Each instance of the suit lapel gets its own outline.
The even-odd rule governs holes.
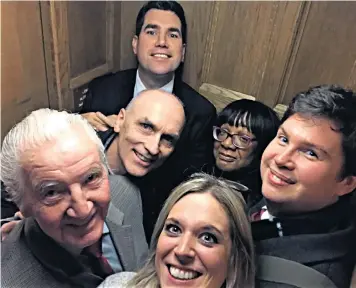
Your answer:
[[[122,102],[120,106],[120,110],[122,108],[126,108],[130,101],[132,100],[133,96],[136,79],[136,69],[128,69],[130,70],[126,70],[123,79],[123,85],[119,87],[120,91],[118,91],[118,94]]]
[[[114,243],[115,247],[120,259],[121,263],[125,271],[134,271],[137,266],[135,260],[136,258],[135,253],[132,236],[132,230],[130,225],[122,225],[124,217],[124,214],[118,209],[114,205],[110,205],[109,208],[108,214],[106,218],[106,223],[109,228],[111,237]]]
[[[48,237],[39,227],[36,221],[32,217],[24,219],[24,232],[27,244],[33,254],[45,269],[55,278],[60,282],[64,282],[63,287],[65,286],[65,283],[71,283],[71,286],[80,287],[97,287],[104,279],[88,271],[83,264],[79,261],[79,256],[76,258],[66,250],[55,242],[52,238]]]

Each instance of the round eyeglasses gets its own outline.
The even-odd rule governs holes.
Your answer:
[[[250,146],[251,142],[256,141],[256,139],[240,133],[236,134],[233,134],[222,128],[215,126],[213,128],[213,136],[215,140],[221,142],[225,140],[230,136],[232,140],[232,144],[236,147],[242,149],[246,149]]]

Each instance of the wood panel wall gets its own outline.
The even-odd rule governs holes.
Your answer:
[[[38,2],[2,2],[1,5],[1,140],[11,128],[11,127],[32,111],[41,107],[48,107],[49,103],[48,99],[47,88],[45,64],[43,52],[40,10],[40,6]]]
[[[273,2],[241,1],[198,1],[194,2],[180,1],[185,11],[188,25],[188,43],[184,71],[184,80],[197,89],[203,83],[209,83],[252,96],[272,107],[280,103],[287,104],[296,93],[313,85],[328,83],[338,83],[356,90],[356,21],[356,2],[327,2],[277,1]],[[121,43],[120,68],[124,69],[136,67],[136,60],[132,52],[131,40],[134,33],[135,17],[145,1],[121,2]]]
[[[184,80],[197,90],[205,82],[252,96],[273,107],[277,104],[287,104],[296,93],[313,85],[328,83],[338,83],[356,90],[356,2],[306,2],[278,1],[274,2],[214,1],[180,1],[186,13],[188,29],[188,42],[183,74]],[[3,134],[29,111],[41,107],[61,108],[80,111],[79,101],[88,82],[94,78],[112,71],[136,67],[136,60],[131,47],[137,13],[146,1],[74,1],[64,2],[60,1],[18,2],[1,2],[2,13],[1,38],[2,58],[2,101],[1,105]]]
[[[296,52],[288,64],[289,65],[290,73],[284,82],[285,87],[281,92],[280,103],[287,104],[296,93],[314,85],[334,83],[338,84],[351,88],[356,92],[356,2],[330,2],[311,2],[309,7],[305,12],[305,17],[302,24],[303,29],[301,35],[294,45]]]
[[[275,101],[274,97],[277,93],[282,81],[286,65],[292,45],[297,23],[303,2],[241,2],[217,2],[215,10],[216,17],[211,40],[211,48],[205,60],[209,63],[204,81],[213,84],[251,95],[273,106]]]

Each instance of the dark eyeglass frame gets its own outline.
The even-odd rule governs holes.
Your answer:
[[[216,141],[221,142],[225,141],[229,136],[232,140],[232,144],[237,148],[242,149],[246,149],[250,146],[252,142],[257,141],[257,139],[256,138],[252,138],[249,136],[244,134],[238,133],[235,134],[231,133],[225,129],[217,126],[213,126],[213,136]],[[236,144],[235,137],[233,136],[237,136],[240,138],[238,139],[244,138],[244,140],[246,143],[245,147],[238,144]],[[218,135],[221,134],[217,132],[220,130],[221,130],[225,132],[226,133],[226,137],[223,138],[225,139],[218,139]]]

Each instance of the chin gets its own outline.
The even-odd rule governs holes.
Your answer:
[[[142,177],[146,175],[150,170],[151,169],[142,169],[138,168],[134,168],[132,169],[127,169],[127,172],[131,175],[137,177]]]
[[[222,164],[218,162],[217,161],[216,165],[221,171],[226,172],[231,172],[237,169],[233,168],[235,167],[230,167],[227,165]]]
[[[175,71],[178,67],[174,69],[174,66],[173,68],[171,67],[160,67],[154,66],[156,67],[151,67],[150,71],[152,71],[150,72],[156,75],[160,75],[162,76],[172,73],[176,72]]]

